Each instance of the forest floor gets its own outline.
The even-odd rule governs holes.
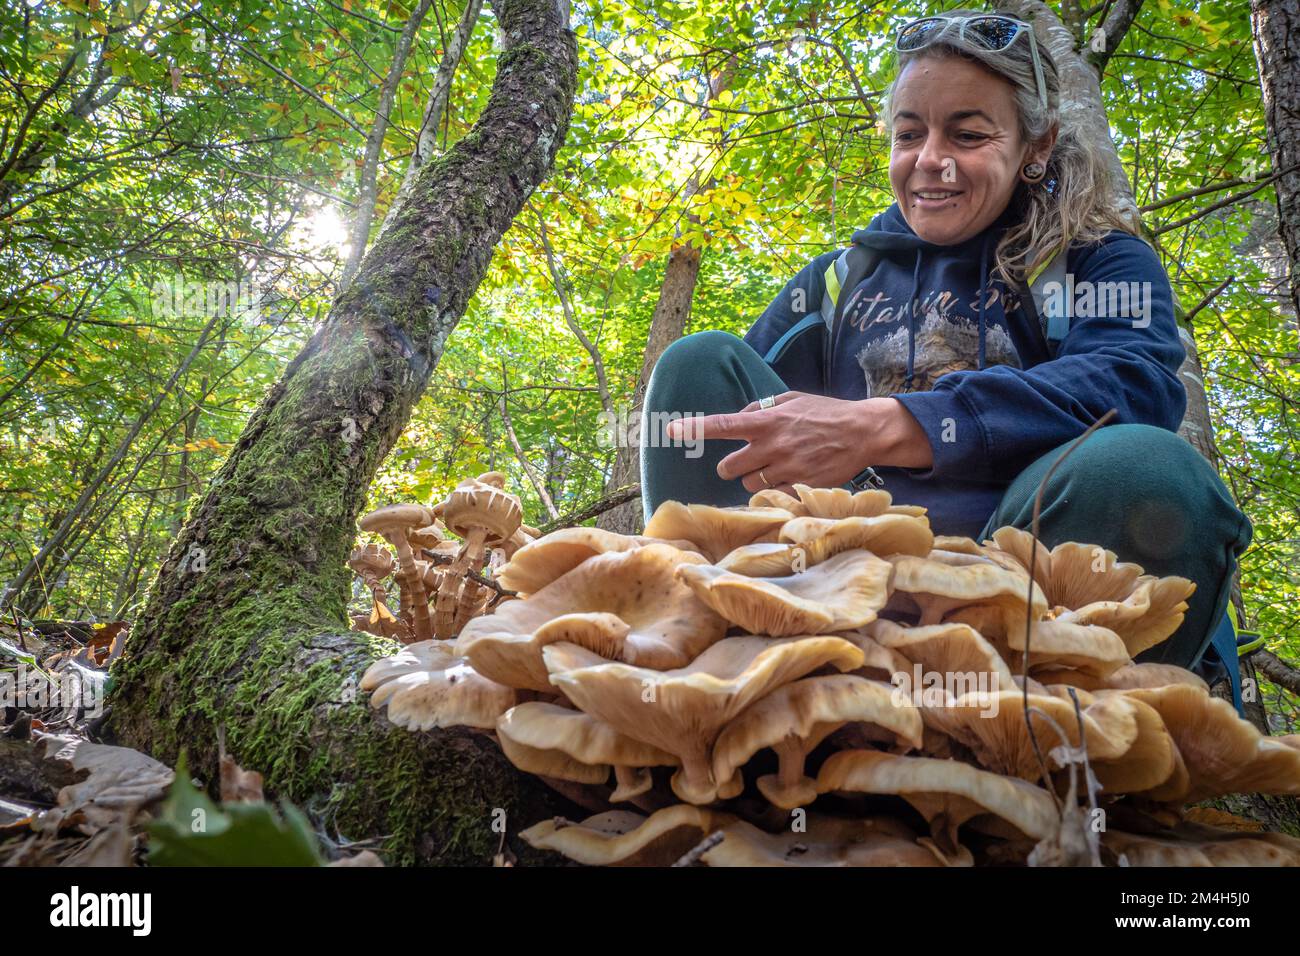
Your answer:
[[[356,845],[340,846],[291,805],[272,806],[263,799],[261,774],[241,769],[229,756],[222,759],[218,802],[211,801],[173,769],[134,749],[115,745],[100,734],[107,715],[104,699],[111,686],[107,666],[120,654],[130,630],[126,622],[34,622],[24,625],[16,620],[0,624],[0,866],[132,866],[150,863],[204,865],[383,865],[372,851]]]

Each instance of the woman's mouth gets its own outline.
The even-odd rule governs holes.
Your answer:
[[[946,190],[917,190],[912,192],[913,198],[913,205],[922,209],[938,209],[952,205],[955,198],[962,195],[962,191]]]

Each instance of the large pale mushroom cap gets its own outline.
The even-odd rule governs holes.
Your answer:
[[[1118,601],[1130,595],[1143,571],[1140,565],[1119,561],[1115,553],[1098,546],[1066,541],[1049,550],[1040,542],[1035,549],[1031,532],[1005,526],[994,532],[993,539],[996,549],[1015,558],[1022,569],[1029,570],[1031,549],[1036,551],[1034,575],[1051,605],[1074,609],[1098,601]]]
[[[952,553],[957,553],[975,556],[982,556],[981,547],[971,538],[963,536],[936,535],[932,547],[936,550]]]
[[[790,495],[782,491],[774,489],[763,489],[751,496],[749,503],[749,508],[779,508],[787,511],[793,516],[803,516],[807,514],[806,508],[799,498]]]
[[[983,768],[1029,780],[1039,780],[1042,774],[1026,724],[1024,695],[1018,689],[990,694],[970,692],[942,705],[922,707],[922,716],[927,726],[951,737],[971,750]],[[1078,690],[1081,717],[1089,755],[1101,760],[1120,758],[1135,742],[1140,729],[1133,708],[1117,704],[1114,699],[1092,699],[1087,691]],[[1061,765],[1051,757],[1051,750],[1063,744],[1079,746],[1079,722],[1073,702],[1065,695],[1030,693],[1028,699],[1033,729],[1050,771]],[[1065,734],[1064,740],[1051,721]]]
[[[793,516],[781,508],[717,507],[700,504],[687,505],[670,499],[660,505],[645,526],[644,536],[666,540],[681,539],[692,542],[711,561],[716,561],[737,547],[759,541],[774,541],[781,526]]]
[[[869,489],[851,493],[845,488],[813,488],[804,484],[794,484],[793,488],[804,508],[807,516],[820,518],[835,519],[850,517],[872,517],[885,514],[891,506],[892,498],[889,492],[877,489]]]
[[[362,517],[359,522],[359,527],[364,531],[378,533],[386,537],[398,531],[405,532],[433,524],[435,520],[433,512],[424,506],[413,504],[392,504],[380,508]]]
[[[663,672],[605,661],[592,652],[572,644],[552,644],[542,650],[552,681],[576,706],[619,731],[680,757],[683,767],[673,776],[673,791],[682,799],[699,805],[716,799],[721,781],[714,781],[711,770],[711,751],[715,739],[723,727],[756,699],[827,664],[846,671],[862,664],[862,653],[850,643],[835,637],[817,636],[776,640],[759,637],[728,638],[711,646],[685,667]]]
[[[1089,755],[1089,764],[1105,794],[1113,794],[1149,791],[1170,783],[1179,786],[1185,777],[1184,766],[1174,741],[1158,712],[1143,701],[1131,697],[1127,700],[1132,707],[1137,731],[1133,744],[1121,755],[1109,758]],[[1062,764],[1062,751],[1054,748],[1053,757]]]
[[[881,556],[896,554],[924,556],[931,550],[934,538],[927,518],[896,514],[883,514],[872,517],[848,517],[839,519],[808,517],[795,518],[785,524],[780,531],[780,541],[802,546],[809,554],[811,563],[817,563],[843,551],[861,548]]]
[[[694,590],[699,598],[732,623],[752,633],[779,636],[856,628],[870,623],[887,600],[892,569],[890,563],[862,550],[839,554],[792,576],[767,578],[750,577],[707,564],[682,565],[677,576]]]
[[[513,707],[498,719],[496,727],[502,750],[515,766],[527,772],[587,784],[600,784],[606,781],[612,767],[619,770],[619,786],[611,798],[614,803],[629,799],[651,788],[652,781],[646,768],[654,766],[674,766],[678,759],[660,749],[626,736],[587,714],[554,704],[539,702],[527,702]]]
[[[1178,666],[1154,663],[1134,663],[1130,662],[1102,677],[1074,669],[1046,666],[1035,668],[1034,677],[1043,684],[1068,685],[1094,692],[1107,689],[1123,689],[1133,687],[1159,687],[1174,683],[1184,683],[1209,691],[1206,682],[1194,673]]]
[[[445,546],[453,544],[452,551],[456,550],[456,543],[448,540],[445,535],[443,524],[439,521],[427,527],[412,530],[407,534],[408,542],[413,549],[446,550]]]
[[[1135,657],[1144,650],[1162,642],[1175,632],[1181,624],[1188,606],[1186,600],[1195,590],[1196,584],[1184,578],[1142,576],[1131,593],[1121,601],[1097,601],[1057,615],[1057,620],[1080,624],[1098,625],[1112,630],[1124,641],[1130,657]]]
[[[611,811],[596,815],[578,823],[556,819],[546,820],[523,831],[520,836],[533,847],[553,851],[581,864],[595,866],[670,866],[700,843],[706,835],[735,821],[731,815],[686,804],[678,804],[658,810],[648,818],[630,811]]]
[[[1104,677],[1131,663],[1127,648],[1117,634],[1107,628],[1096,625],[1083,625],[1067,621],[1046,619],[1033,622],[1029,642],[1028,668],[1031,674],[1038,677],[1040,670],[1068,669],[1099,677]],[[1024,667],[1025,633],[1022,621],[1021,626],[1011,629],[1003,636],[994,630],[990,639],[1001,655],[1017,673]]]
[[[348,566],[372,586],[392,574],[396,568],[396,562],[392,553],[382,545],[372,544],[354,549],[349,555]]]
[[[1264,737],[1251,723],[1239,717],[1232,705],[1190,684],[1173,684],[1160,687],[1097,691],[1099,702],[1117,697],[1143,702],[1158,712],[1176,745],[1189,775],[1185,792],[1169,792],[1167,787],[1160,797],[1191,803],[1229,793],[1258,793],[1300,796],[1300,734]]]
[[[365,692],[373,691],[387,681],[412,673],[427,671],[450,666],[458,659],[452,641],[428,640],[406,645],[393,654],[375,661],[368,667],[359,684],[359,689]]]
[[[574,527],[555,531],[519,548],[497,575],[498,582],[504,587],[522,594],[534,593],[588,559],[602,553],[627,551],[655,543],[665,543],[648,537],[624,535],[592,527]],[[688,541],[666,542],[685,551],[694,551],[694,546]]]
[[[543,646],[563,640],[581,645],[609,659],[657,669],[682,667],[725,634],[727,624],[673,576],[677,569],[703,560],[700,556],[659,543],[627,551],[603,553],[587,560],[527,598],[502,604],[493,613],[471,620],[461,632],[458,646],[480,672],[509,686],[549,692],[552,686],[540,653]]]
[[[480,528],[486,531],[485,544],[490,547],[499,546],[510,540],[520,526],[522,518],[521,506],[517,497],[502,490],[503,484],[497,482],[503,477],[498,472],[489,472],[477,478],[469,478],[459,483],[440,507],[440,516],[447,529],[463,538],[468,537],[472,528]]]
[[[701,854],[700,861],[712,867],[896,867],[970,866],[972,862],[969,853],[945,855],[928,839],[919,840],[909,828],[891,817],[843,818],[809,813],[804,831],[796,832],[787,828],[778,833],[768,833],[744,821],[737,821],[722,828],[722,841]]]
[[[879,619],[867,627],[867,633],[883,647],[895,651],[930,674],[951,676],[955,681],[958,676],[967,684],[966,690],[981,690],[990,691],[1009,690],[1015,687],[1014,675],[996,649],[974,629],[963,623],[947,623],[918,627],[903,627],[892,621]],[[914,684],[912,666],[903,670],[908,677],[908,683]]]
[[[776,689],[746,709],[723,729],[713,747],[713,773],[716,781],[730,781],[758,750],[774,747],[781,761],[780,773],[758,778],[759,791],[775,806],[789,810],[812,802],[818,796],[814,782],[804,775],[804,761],[808,753],[835,730],[848,723],[871,723],[895,738],[897,746],[920,748],[923,724],[918,710],[907,701],[895,701],[891,685],[846,674],[801,679]]]
[[[888,683],[897,683],[913,673],[913,662],[893,648],[887,648],[871,636],[877,622],[864,627],[838,632],[837,635],[851,642],[863,652],[864,658],[863,664],[852,672],[856,675]],[[900,674],[904,677],[895,677]]]
[[[901,555],[890,558],[894,566],[893,586],[895,598],[905,599],[902,606],[910,605],[920,613],[920,625],[937,624],[951,611],[972,606],[997,606],[1010,628],[1017,621],[1023,626],[1027,600],[1030,596],[1030,583],[1027,575],[1014,573],[993,564],[978,563],[958,566],[915,556]],[[1031,610],[1035,620],[1041,618],[1048,608],[1040,589],[1035,585],[1032,590]]]
[[[360,690],[373,692],[370,701],[372,709],[387,707],[387,718],[394,724],[414,731],[453,726],[468,726],[483,729],[493,729],[500,715],[516,704],[515,690],[489,680],[476,672],[465,659],[456,654],[453,641],[429,640],[412,644],[393,655],[375,662],[361,679]]]
[[[823,766],[817,780],[818,792],[848,791],[902,796],[929,821],[933,835],[941,848],[951,851],[957,847],[957,828],[976,816],[992,814],[1037,841],[1053,834],[1057,820],[1055,804],[1048,792],[1023,780],[985,771],[958,761],[888,754],[876,751],[854,750],[833,754]]]

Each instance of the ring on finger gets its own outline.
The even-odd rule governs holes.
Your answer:
[[[775,396],[767,396],[759,399],[759,407],[763,409],[771,408],[776,405],[776,400]]]

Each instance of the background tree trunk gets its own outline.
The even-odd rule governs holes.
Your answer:
[[[655,363],[669,345],[681,336],[689,319],[695,286],[701,263],[701,250],[688,242],[676,248],[668,255],[660,295],[657,299],[650,326],[642,366],[629,408],[629,422],[641,413],[645,392]],[[639,446],[629,443],[619,447],[604,492],[607,497],[639,482]],[[597,527],[623,534],[638,534],[643,526],[643,504],[639,496],[606,511],[597,520]]]
[[[1278,209],[1278,231],[1287,255],[1292,314],[1300,317],[1300,115],[1296,108],[1300,101],[1300,0],[1253,0],[1251,6],[1252,24],[1261,85],[1272,170],[1281,174],[1274,184]]]
[[[486,272],[494,247],[550,166],[567,133],[576,77],[576,46],[563,0],[500,0],[494,6],[505,39],[490,100],[475,127],[447,155],[422,166],[413,189],[324,323],[260,405],[164,560],[123,659],[118,660],[109,729],[123,742],[171,763],[185,750],[194,773],[215,777],[218,728],[225,728],[228,751],[244,766],[264,773],[269,791],[293,799],[315,813],[328,833],[352,839],[381,838],[393,861],[488,862],[501,836],[493,827],[503,809],[510,833],[534,822],[554,804],[539,782],[516,773],[489,738],[460,729],[418,735],[395,729],[372,710],[354,684],[371,661],[393,650],[392,643],[347,630],[345,611],[350,573],[344,564],[373,475],[403,429],[471,296]]]
[[[666,261],[661,289],[651,320],[642,365],[629,407],[629,421],[640,415],[645,394],[654,365],[669,345],[681,337],[690,317],[694,291],[701,264],[702,250],[688,241],[672,250]],[[610,496],[639,483],[640,446],[629,444],[618,448],[610,477],[603,492]],[[638,534],[644,525],[642,500],[639,496],[600,514],[596,527],[624,534]],[[713,101],[732,83],[738,61],[733,54],[716,75],[710,77],[708,101]],[[696,193],[713,188],[714,180],[710,180],[701,188],[698,175],[692,175],[683,193],[683,200],[688,203]],[[706,106],[702,116],[707,119],[709,112]],[[719,130],[726,126],[720,120]]]

